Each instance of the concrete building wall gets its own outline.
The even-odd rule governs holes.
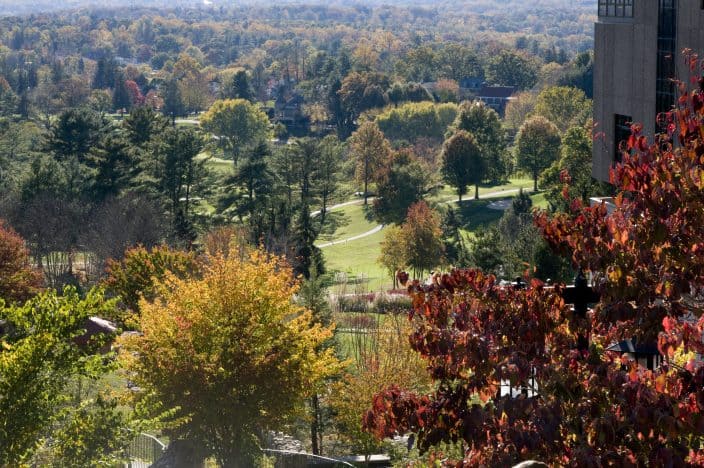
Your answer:
[[[601,180],[608,180],[610,168],[615,158],[615,118],[617,114],[632,117],[633,122],[642,123],[646,135],[653,135],[655,131],[656,103],[658,12],[659,0],[633,0],[633,18],[622,18],[600,17],[595,25],[594,109],[595,137],[593,151],[593,176]],[[700,0],[677,0],[677,51],[690,48],[704,56],[704,11]],[[678,78],[688,81],[690,74],[680,53],[675,58]]]

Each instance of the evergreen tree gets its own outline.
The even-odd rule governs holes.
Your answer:
[[[105,89],[114,87],[115,84],[117,68],[113,60],[109,59],[101,58],[97,60],[96,71],[93,78],[92,85],[92,89]]]
[[[325,272],[323,256],[321,250],[314,244],[318,234],[314,227],[309,208],[308,203],[303,203],[300,209],[294,228],[293,242],[291,260],[295,276],[303,276],[306,280],[310,279],[313,269],[320,274]]]
[[[255,244],[259,243],[264,232],[264,218],[268,201],[272,194],[274,178],[267,161],[270,156],[270,150],[266,141],[262,141],[246,153],[246,158],[237,169],[236,174],[226,180],[226,192],[219,202],[221,207],[235,206],[235,211],[241,219],[246,216],[250,225],[251,241]]]
[[[89,151],[98,144],[108,129],[108,122],[96,112],[88,109],[78,108],[80,109],[71,109],[61,113],[52,126],[49,137],[48,148],[58,160],[65,160],[73,156],[77,157],[82,163]]]
[[[141,106],[132,110],[130,114],[125,118],[122,124],[126,131],[128,139],[132,145],[139,147],[143,147],[157,135],[163,132],[168,125],[168,121],[162,116],[158,114],[150,107],[145,106]]]
[[[228,99],[234,99],[239,98],[253,101],[254,97],[247,73],[243,69],[234,74],[232,78],[224,90],[223,94],[223,98]]]
[[[170,128],[164,132],[162,137],[154,142],[154,157],[145,162],[145,188],[149,190],[164,203],[166,210],[172,217],[175,236],[183,240],[190,240],[190,236],[192,219],[191,204],[194,191],[202,187],[207,171],[204,165],[204,161],[196,160],[196,156],[203,150],[203,141],[199,134],[192,129]]]
[[[132,105],[129,92],[126,85],[124,75],[120,73],[117,76],[115,80],[115,87],[114,85],[112,104],[115,111],[127,110],[131,109]]]
[[[455,267],[461,266],[467,262],[467,255],[464,240],[462,237],[460,230],[461,225],[455,211],[452,207],[448,207],[443,216],[441,227],[446,260]]]
[[[511,208],[516,215],[529,214],[532,206],[532,200],[529,195],[520,188],[517,196],[513,198]]]
[[[132,171],[135,166],[132,162],[131,149],[128,141],[121,135],[113,133],[102,140],[97,146],[92,149],[86,159],[87,165],[94,170],[91,199],[97,202],[119,195],[129,183],[133,175]]]
[[[185,107],[178,84],[177,80],[172,78],[165,85],[163,97],[164,103],[162,107],[162,113],[171,119],[172,125],[175,125],[175,118],[186,114]]]

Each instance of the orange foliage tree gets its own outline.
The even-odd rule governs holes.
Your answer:
[[[42,285],[42,275],[40,270],[32,266],[24,240],[11,228],[4,226],[0,221],[0,298],[10,302],[22,302],[29,299],[38,293]]]

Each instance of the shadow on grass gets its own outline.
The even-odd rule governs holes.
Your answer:
[[[334,233],[339,229],[348,226],[350,223],[350,219],[344,212],[336,211],[330,211],[326,213],[325,219],[325,223],[320,231],[319,236],[319,240],[329,241],[334,240]]]
[[[489,208],[488,205],[501,199],[492,198],[492,199],[469,200],[465,201],[458,205],[453,206],[463,229],[470,231],[475,231],[480,228],[484,228],[497,222],[503,216],[503,211]],[[510,199],[513,197],[508,197],[505,199]]]

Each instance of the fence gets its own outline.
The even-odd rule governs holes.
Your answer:
[[[155,437],[149,434],[141,433],[131,441],[126,451],[128,461],[126,465],[129,468],[140,468],[149,466],[161,457],[166,448],[165,444],[160,441]]]
[[[306,468],[310,467],[321,468],[336,468],[351,467],[355,466],[347,462],[326,457],[304,453],[282,450],[264,449],[265,454],[275,458],[275,468]]]

